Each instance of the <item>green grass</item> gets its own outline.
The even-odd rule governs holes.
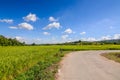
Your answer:
[[[120,45],[63,45],[61,46],[55,46],[59,48],[60,48],[64,51],[74,51],[87,50],[120,50]]]
[[[57,70],[58,65],[57,63],[62,59],[60,58],[64,56],[64,52],[67,51],[71,51],[88,50],[111,50],[116,49],[116,50],[120,49],[120,45],[82,45],[84,46],[78,45],[53,45],[49,46],[24,46],[4,47],[0,47],[0,80],[54,80],[54,76]],[[61,48],[61,52],[60,50]]]
[[[113,60],[120,63],[120,52],[114,52],[110,53],[106,53],[101,55],[104,56],[109,59],[112,60]]]
[[[35,66],[35,67],[39,65],[40,69],[40,70],[44,70],[45,69],[51,65],[56,62],[61,58],[58,56],[59,50],[58,48],[43,47],[35,46],[34,47],[30,46],[29,47],[27,46],[22,46],[20,47],[0,47],[0,80],[11,80],[15,78],[20,74],[25,72],[29,70],[30,68]],[[34,76],[36,76],[35,74]],[[22,78],[21,80],[23,80]]]

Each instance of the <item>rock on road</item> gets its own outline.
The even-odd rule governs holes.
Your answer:
[[[106,58],[100,55],[101,53],[116,52],[120,52],[120,50],[111,50],[113,51],[107,50],[103,51],[82,51],[72,52],[65,57],[63,59],[60,64],[61,64],[61,66],[59,70],[58,71],[58,76],[57,80],[120,80],[120,63],[115,62],[111,60],[109,60]]]

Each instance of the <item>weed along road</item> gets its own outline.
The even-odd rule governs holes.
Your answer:
[[[63,59],[60,64],[61,64],[61,66],[59,70],[58,71],[58,75],[57,73],[58,77],[57,80],[120,80],[120,63],[115,62],[104,57],[100,55],[101,53],[116,52],[120,52],[120,49],[119,51],[117,50],[112,51],[108,50],[104,50],[106,51],[83,51],[73,52],[67,55]]]

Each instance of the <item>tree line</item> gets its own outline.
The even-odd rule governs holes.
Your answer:
[[[109,44],[120,45],[120,39],[116,39],[112,40],[108,40],[96,41],[91,41],[93,42],[87,41],[83,41],[79,40],[79,41],[68,42],[60,44],[58,45],[100,45]]]
[[[15,37],[13,40],[12,38],[7,38],[2,35],[0,35],[0,46],[16,46],[25,45],[25,42],[23,42],[23,43],[18,41]]]
[[[119,44],[120,44],[120,39],[114,40],[110,40],[96,41],[91,42],[87,41],[81,41],[81,40],[70,42],[62,43],[58,44],[60,43],[56,44],[34,44],[36,43],[29,44],[25,44],[25,42],[21,42],[16,39],[17,38],[11,39],[13,38],[7,38],[2,35],[0,35],[0,46],[24,46],[22,45],[34,46],[39,45],[37,46],[42,45],[98,45],[111,44],[116,44],[114,45]]]

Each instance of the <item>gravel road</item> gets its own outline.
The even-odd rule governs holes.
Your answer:
[[[107,50],[103,51],[82,51],[72,52],[64,57],[60,64],[61,64],[61,66],[59,70],[58,71],[58,76],[57,80],[120,80],[120,63],[115,62],[111,60],[109,60],[106,58],[100,55],[101,53],[116,52],[120,52],[120,50]]]

